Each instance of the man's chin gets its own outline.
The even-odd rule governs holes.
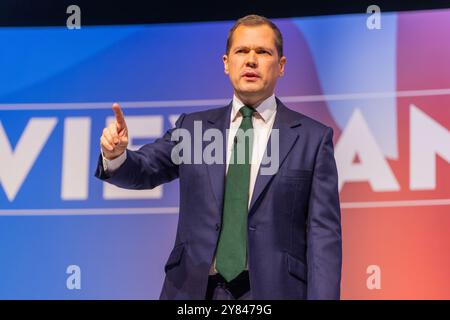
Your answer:
[[[262,96],[264,94],[260,91],[256,90],[245,90],[243,91],[238,91],[239,96],[243,98],[245,97],[248,98],[254,98]]]
[[[251,85],[247,85],[240,87],[237,91],[244,95],[255,95],[263,93],[264,89],[260,86],[255,84],[256,85],[253,85],[249,84]]]

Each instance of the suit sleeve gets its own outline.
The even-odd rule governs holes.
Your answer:
[[[331,128],[327,128],[321,142],[317,153],[316,158],[309,204],[307,227],[307,255],[308,277],[307,299],[340,299],[340,288],[342,256],[341,219],[338,186],[338,177],[332,141],[333,131]]]
[[[116,170],[112,173],[109,173],[104,170],[101,153],[100,154],[95,174],[97,178],[122,188],[129,189],[151,189],[162,184],[178,178],[178,165],[172,161],[171,155],[173,147],[178,143],[177,139],[172,139],[175,130],[181,127],[186,114],[182,114],[176,122],[175,127],[169,130],[160,138],[151,143],[145,145],[136,151],[126,150],[127,157],[124,163]]]

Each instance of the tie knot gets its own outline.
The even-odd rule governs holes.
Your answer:
[[[254,112],[255,112],[255,109],[244,105],[244,106],[239,109],[241,110],[239,110],[243,117],[246,118],[251,117]]]

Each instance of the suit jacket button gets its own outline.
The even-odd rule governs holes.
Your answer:
[[[251,231],[255,231],[256,229],[256,227],[254,226],[249,226],[249,230]]]
[[[217,223],[215,226],[216,231],[218,231],[220,228],[220,224]]]

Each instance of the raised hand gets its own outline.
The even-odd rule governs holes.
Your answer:
[[[111,160],[121,155],[126,149],[128,145],[128,132],[126,124],[123,113],[118,103],[114,103],[112,107],[115,115],[115,121],[111,123],[108,127],[104,128],[102,135],[100,139],[100,144],[104,155],[106,159]]]

